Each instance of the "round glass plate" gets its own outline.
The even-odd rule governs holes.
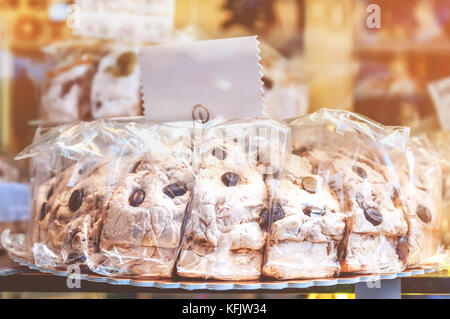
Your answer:
[[[204,290],[270,290],[293,289],[302,289],[317,286],[332,286],[342,284],[354,284],[364,282],[371,282],[379,280],[395,279],[401,277],[407,277],[435,272],[441,270],[436,268],[410,269],[404,271],[400,273],[371,275],[347,275],[336,278],[277,281],[273,280],[245,281],[220,281],[188,280],[183,278],[175,279],[160,279],[137,277],[133,278],[127,277],[106,277],[91,273],[74,274],[60,269],[47,268],[39,267],[14,255],[10,255],[12,259],[19,264],[44,273],[50,273],[59,276],[80,276],[77,279],[116,285],[130,285],[134,286],[167,289]]]

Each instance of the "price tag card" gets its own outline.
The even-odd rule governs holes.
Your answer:
[[[450,131],[450,77],[444,79],[432,82],[428,84],[428,89],[432,97],[438,116],[442,129],[447,130],[445,131]]]
[[[230,118],[261,117],[265,115],[263,106],[262,93],[262,78],[257,36],[246,37],[149,46],[142,48],[140,54],[140,60],[142,68],[142,90],[146,117],[154,121],[180,121],[192,119],[194,105],[202,105],[208,112],[208,118],[213,119],[219,117]]]
[[[73,29],[73,34],[78,36],[107,39],[121,39],[130,42],[155,43],[165,42],[169,40],[172,32],[174,20],[174,0],[76,0],[74,5],[70,6],[70,14],[67,22],[69,27]]]

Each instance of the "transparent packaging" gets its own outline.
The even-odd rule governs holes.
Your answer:
[[[182,248],[177,265],[177,274],[183,277],[226,280],[252,280],[260,278],[267,228],[270,216],[272,194],[281,173],[285,147],[288,139],[289,128],[271,119],[261,119],[229,121],[212,126],[203,131],[203,137],[199,149],[199,165],[192,203],[191,215],[187,224]]]
[[[406,263],[398,256],[397,249],[399,244],[408,231],[408,224],[401,205],[397,204],[390,196],[398,183],[394,178],[395,168],[391,158],[394,151],[405,151],[410,131],[405,128],[387,128],[357,114],[345,111],[323,109],[315,113],[288,121],[292,131],[292,146],[289,152],[281,181],[274,198],[275,213],[266,250],[267,261],[263,269],[264,275],[280,279],[333,277],[343,272],[362,273],[393,273],[400,272],[406,268]]]
[[[371,274],[398,273],[408,268],[440,268],[447,258],[439,243],[442,232],[442,159],[425,138],[409,138],[409,128],[383,126],[357,114],[346,111],[323,109],[315,113],[286,121],[288,125],[269,119],[216,120],[202,124],[183,122],[158,124],[144,120],[103,120],[83,122],[38,130],[33,143],[19,155],[18,159],[30,158],[32,177],[32,222],[25,236],[16,236],[7,231],[2,234],[2,242],[11,253],[39,267],[69,271],[68,266],[78,266],[104,276],[120,277],[213,279],[230,281],[255,280],[265,277],[281,280],[338,277],[341,273]]]
[[[406,238],[407,245],[403,249],[406,259],[408,268],[415,268],[427,266],[438,266],[446,260],[442,250],[439,230],[442,217],[442,171],[439,162],[439,155],[433,148],[427,138],[423,136],[411,138],[405,155],[407,164],[398,170],[399,174],[400,188],[400,197],[403,197],[407,211],[408,231]]]
[[[450,247],[450,131],[439,131],[431,134],[430,139],[433,145],[435,150],[438,152],[439,156],[442,173],[442,217],[440,225],[440,230],[441,236],[443,243],[446,247]]]
[[[57,268],[75,264],[87,266],[91,271],[107,276],[136,275],[152,277],[171,277],[181,242],[182,225],[194,180],[192,165],[191,129],[161,125],[147,122],[109,121],[100,120],[56,127],[37,137],[34,142],[19,155],[18,159],[31,158],[33,175],[32,225],[27,240],[35,266]]]
[[[44,48],[47,59],[47,74],[45,83],[42,88],[40,119],[43,123],[68,123],[80,120],[89,120],[114,117],[135,116],[142,115],[142,109],[140,95],[140,80],[141,72],[137,54],[138,50],[136,46],[116,42],[84,39],[58,42]]]

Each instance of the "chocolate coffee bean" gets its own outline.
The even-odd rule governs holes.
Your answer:
[[[269,78],[267,76],[263,76],[262,80],[265,88],[268,90],[272,89],[273,85],[273,81]]]
[[[323,209],[316,207],[310,206],[303,208],[303,213],[308,216],[311,217],[311,215],[317,215],[321,216],[325,214],[325,211]]]
[[[235,173],[231,172],[226,172],[228,173],[223,174],[221,178],[222,182],[228,187],[236,186],[239,183],[240,179],[239,175]]]
[[[72,212],[76,212],[81,206],[83,201],[83,192],[80,190],[75,190],[71,195],[69,201],[69,207]]]
[[[432,219],[432,217],[431,213],[428,208],[425,207],[421,205],[419,205],[416,210],[416,213],[419,218],[425,223],[429,223]]]
[[[409,252],[409,248],[407,240],[408,239],[404,236],[400,238],[397,244],[396,251],[396,252],[398,256],[401,261],[405,261],[407,257]]]
[[[136,162],[133,166],[130,171],[130,173],[136,173],[137,170],[142,163],[142,160],[140,160]]]
[[[164,194],[171,198],[174,198],[178,196],[183,196],[187,191],[185,186],[177,183],[173,183],[165,187],[164,188],[163,190]]]
[[[259,224],[262,230],[266,230],[268,229],[269,211],[267,209],[263,209],[260,214],[259,220]]]
[[[357,173],[362,179],[366,179],[367,177],[367,175],[366,171],[362,168],[358,166],[354,166],[353,169],[353,171]]]
[[[302,179],[302,185],[305,190],[311,193],[316,193],[317,189],[317,181],[314,177],[308,176],[307,176]]]
[[[227,154],[225,150],[221,148],[217,147],[212,150],[212,155],[216,157],[217,159],[221,160],[225,160],[227,156]]]
[[[140,189],[137,189],[130,195],[129,200],[129,205],[133,207],[138,207],[144,201],[146,194],[144,190]]]
[[[370,207],[365,209],[364,210],[364,215],[365,217],[372,225],[377,226],[381,224],[383,220],[382,214],[377,210],[374,208]]]
[[[284,212],[282,208],[277,204],[276,203],[273,207],[273,222],[275,222],[284,218]]]

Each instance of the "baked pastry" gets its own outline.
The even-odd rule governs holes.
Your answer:
[[[143,157],[136,162],[112,193],[103,213],[99,244],[100,257],[95,260],[97,271],[112,273],[117,272],[121,274],[135,274],[152,277],[171,277],[174,268],[181,239],[181,234],[187,206],[189,202],[193,181],[192,169],[175,158],[166,158],[164,164],[156,165],[150,159]]]
[[[133,116],[141,114],[140,95],[140,67],[138,63],[137,50],[125,49],[117,49],[108,54],[101,59],[99,63],[98,69],[92,80],[90,111],[92,118],[96,119],[108,117]]]
[[[42,265],[55,265],[85,262],[87,252],[96,250],[98,236],[95,232],[96,226],[108,192],[108,167],[107,162],[98,162],[90,159],[79,161],[67,168],[63,172],[39,186],[33,205],[34,209],[33,220],[32,243],[36,263]]]
[[[98,42],[90,43],[69,43],[57,45],[52,49],[47,48],[47,51],[57,51],[50,53],[57,61],[55,69],[49,72],[41,101],[42,119],[53,123],[70,122],[81,120],[90,120],[111,117],[137,116],[142,114],[140,94],[140,68],[137,56],[137,47],[115,46],[109,43]]]
[[[408,226],[403,210],[394,203],[391,193],[389,174],[385,165],[361,154],[350,156],[344,152],[338,152],[330,157],[335,172],[342,180],[342,186],[335,182],[330,185],[343,199],[343,207],[348,217],[346,236],[340,247],[341,267],[342,272],[375,273],[381,273],[400,272],[404,270],[406,265],[397,252],[398,246],[402,244],[402,238],[407,234]]]
[[[440,243],[439,234],[440,218],[442,207],[442,188],[441,169],[438,163],[438,157],[431,149],[427,149],[423,142],[418,139],[412,139],[409,146],[408,152],[410,157],[415,160],[399,169],[400,192],[402,197],[402,202],[405,208],[409,226],[402,253],[407,263],[408,267],[412,268],[419,267],[436,262],[432,260],[438,253]]]
[[[320,176],[316,168],[306,157],[302,157],[303,154],[292,154],[288,155],[281,180],[276,192],[272,214],[272,224],[266,251],[266,261],[263,268],[263,275],[280,279],[309,278],[319,278],[332,277],[341,272],[338,257],[338,247],[344,236],[345,230],[345,215],[343,214],[336,196],[327,183],[328,176]]]
[[[267,213],[269,202],[268,192],[263,176],[256,168],[256,162],[248,162],[251,157],[240,145],[229,140],[218,139],[213,143],[207,144],[203,147],[202,160],[196,180],[190,218],[186,228],[184,240],[177,266],[177,273],[184,277],[226,280],[251,280],[260,278],[266,233],[259,224],[260,216]]]
[[[92,60],[88,59],[84,59],[62,67],[49,73],[46,85],[43,93],[41,102],[43,112],[42,117],[46,120],[52,122],[70,122],[87,119],[88,117],[90,105],[90,87],[93,75],[95,71],[95,66]]]

